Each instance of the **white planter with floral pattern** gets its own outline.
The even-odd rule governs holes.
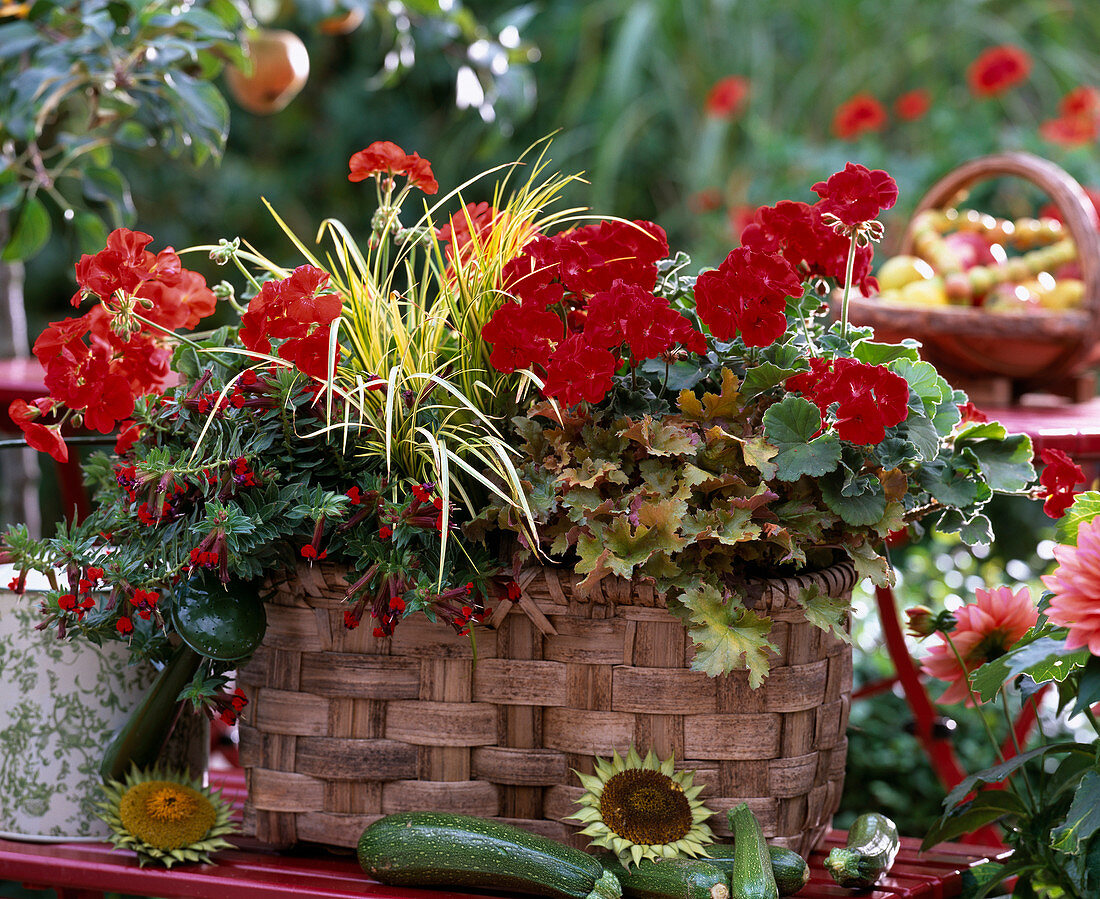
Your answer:
[[[39,591],[45,587],[45,578],[31,574],[22,597],[7,589],[15,573],[10,565],[0,566],[0,800],[0,837],[41,841],[104,839],[109,830],[95,814],[95,805],[100,799],[98,768],[107,742],[139,701],[152,677],[151,668],[130,666],[124,644],[110,641],[101,648],[86,642],[73,643],[58,641],[53,630],[39,631]]]

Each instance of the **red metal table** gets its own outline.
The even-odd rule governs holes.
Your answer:
[[[346,899],[357,897],[385,899],[470,899],[471,893],[388,887],[373,881],[362,872],[350,850],[340,855],[320,849],[280,853],[265,849],[244,837],[234,839],[236,848],[217,853],[217,865],[182,865],[169,870],[139,867],[131,853],[114,851],[105,843],[74,843],[46,844],[0,840],[0,880],[20,881],[28,886],[55,890],[60,899],[91,899],[112,892],[136,895],[204,899],[284,899],[295,895]],[[864,899],[949,899],[960,895],[965,870],[989,858],[1004,858],[1005,850],[945,843],[921,854],[918,839],[903,838],[901,851],[890,874],[874,890],[858,894]],[[811,858],[811,881],[798,895],[800,899],[836,899],[854,894],[835,885],[820,864],[831,846],[843,845],[845,834],[834,830]],[[211,784],[223,787],[223,795],[239,807],[244,797],[243,773],[238,769],[211,773]]]

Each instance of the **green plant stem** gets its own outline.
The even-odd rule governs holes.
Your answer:
[[[856,233],[853,229],[850,239],[850,243],[846,267],[845,282],[841,308],[841,337],[846,339],[848,331],[848,319],[851,285],[854,269],[854,264],[856,249]]]
[[[968,694],[983,725],[998,760],[1002,763],[1006,761],[999,744],[985,716],[981,711],[979,698],[974,692],[969,679],[969,672],[963,659],[950,635],[945,632],[944,637],[961,669]]]
[[[1098,735],[1100,735],[1100,722],[1098,722],[1096,717],[1090,708],[1086,708],[1084,711],[1084,715]]]
[[[1009,711],[1007,696],[1003,684],[999,692],[1001,700],[1000,705],[1005,719],[1009,734],[1014,750],[1017,755],[1021,754],[1021,749]],[[1034,804],[1036,800],[1029,777],[1025,767],[1020,768],[1026,792],[1030,801]]]

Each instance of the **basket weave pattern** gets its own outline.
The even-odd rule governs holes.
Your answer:
[[[848,596],[856,578],[850,566],[842,565],[811,575],[750,585],[756,607],[766,609],[774,622],[770,640],[779,648],[764,686],[751,691],[744,670],[716,679],[687,669],[693,652],[682,623],[667,611],[651,587],[608,577],[595,594],[582,602],[572,591],[579,578],[564,570],[531,567],[520,574],[521,600],[498,606],[488,628],[478,628],[476,666],[469,639],[419,616],[403,621],[390,638],[374,638],[369,627],[344,629],[343,572],[333,566],[300,567],[297,577],[278,583],[267,606],[268,630],[262,647],[237,676],[252,703],[240,730],[240,757],[248,778],[246,825],[262,841],[282,847],[301,841],[354,846],[363,828],[381,815],[407,810],[434,809],[498,818],[582,847],[588,842],[567,819],[582,791],[570,769],[592,772],[594,758],[630,746],[677,758],[677,767],[695,770],[717,834],[728,834],[724,811],[745,799],[761,821],[768,840],[807,854],[824,833],[840,801],[847,745],[845,736],[852,676],[850,647],[808,623],[791,595],[813,582],[832,596]]]

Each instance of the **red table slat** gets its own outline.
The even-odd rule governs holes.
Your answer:
[[[216,865],[183,865],[170,869],[139,868],[132,854],[113,850],[105,843],[74,843],[46,844],[0,840],[0,879],[19,881],[39,887],[78,892],[85,897],[111,892],[197,899],[281,899],[292,896],[316,896],[325,899],[427,899],[470,899],[471,893],[388,887],[371,880],[361,871],[352,852],[335,853],[316,848],[283,853],[267,850],[245,837],[234,838],[235,849],[218,852]],[[950,899],[959,895],[962,870],[987,858],[1006,855],[1001,849],[944,844],[922,854],[917,839],[905,838],[891,875],[873,890],[860,894],[861,899]],[[812,881],[797,895],[802,899],[829,899],[852,896],[853,892],[836,886],[820,865],[829,848],[844,843],[845,833],[834,830],[811,859]],[[211,785],[222,790],[222,795],[239,808],[245,796],[243,773],[238,769],[211,771]]]

